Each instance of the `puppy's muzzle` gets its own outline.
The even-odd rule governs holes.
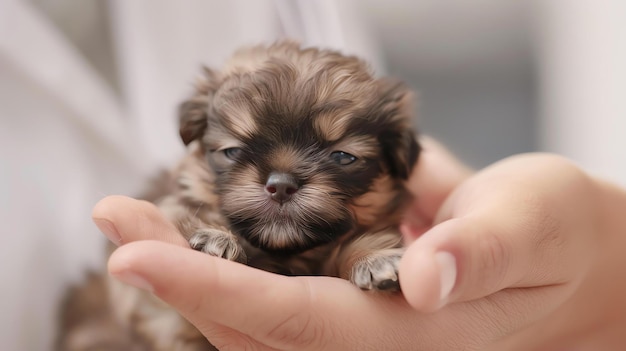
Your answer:
[[[272,199],[273,200],[281,204],[290,200],[294,194],[298,191],[298,185],[294,177],[287,173],[282,173],[273,172],[269,176],[265,186],[266,191],[267,191]]]

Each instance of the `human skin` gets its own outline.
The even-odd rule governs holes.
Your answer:
[[[626,288],[626,195],[623,189],[592,177],[561,157],[545,154],[521,155],[506,159],[476,173],[470,171],[432,140],[424,139],[424,151],[408,187],[418,195],[402,227],[408,248],[398,270],[403,294],[392,295],[361,291],[345,280],[327,277],[287,277],[273,274],[190,250],[185,240],[152,204],[120,196],[106,197],[95,206],[92,217],[103,233],[120,246],[109,259],[109,273],[124,282],[150,291],[175,308],[190,321],[221,350],[535,350],[619,350],[626,348]]]

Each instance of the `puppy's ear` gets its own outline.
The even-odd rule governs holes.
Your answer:
[[[401,82],[385,80],[380,80],[382,96],[379,107],[379,115],[383,120],[387,127],[380,135],[379,139],[382,146],[383,157],[385,158],[390,173],[393,177],[405,180],[408,179],[417,161],[421,148],[417,141],[415,130],[412,127],[415,112],[414,107],[414,95],[411,89]]]
[[[217,74],[208,68],[204,66],[202,74],[197,80],[195,86],[195,94],[188,100],[183,102],[179,107],[179,133],[184,144],[187,145],[193,141],[202,137],[206,130],[208,123],[208,110],[211,99],[218,86],[218,81]]]
[[[417,143],[415,132],[409,128],[388,137],[389,142],[384,147],[383,151],[386,155],[391,175],[396,178],[404,180],[408,180],[417,161],[421,148],[418,142]]]

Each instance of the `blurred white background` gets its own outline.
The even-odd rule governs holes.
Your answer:
[[[626,184],[626,147],[623,136],[626,131],[626,2],[618,0],[552,0],[516,1],[504,0],[452,1],[366,0],[362,9],[387,58],[389,71],[410,81],[423,96],[420,107],[421,129],[443,140],[466,161],[475,166],[483,166],[510,154],[536,150],[556,152],[570,157],[588,169],[621,183]]]
[[[441,139],[468,163],[479,168],[511,154],[535,150],[538,146],[535,132],[537,125],[537,83],[535,54],[532,42],[530,2],[489,0],[469,1],[406,1],[402,0],[380,1],[371,0],[364,9],[387,59],[387,66],[391,74],[407,79],[418,92],[420,97],[418,127],[425,132]]]
[[[0,279],[3,289],[0,301],[0,344],[3,350],[48,350],[53,339],[56,305],[68,282],[79,280],[85,267],[102,267],[102,239],[89,219],[91,206],[102,196],[116,193],[137,194],[147,176],[160,167],[171,164],[183,151],[177,136],[175,107],[188,92],[200,64],[218,67],[237,46],[292,36],[306,44],[333,47],[366,57],[378,71],[405,79],[420,93],[418,128],[440,139],[470,165],[479,168],[515,153],[544,150],[567,155],[586,169],[625,185],[626,177],[626,2],[621,0],[550,0],[538,1],[486,0],[471,1],[405,0],[306,0],[222,1],[194,0],[176,1],[136,0],[0,0],[0,218],[4,243],[0,248]]]

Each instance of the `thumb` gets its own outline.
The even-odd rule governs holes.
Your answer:
[[[514,235],[489,217],[472,216],[448,220],[436,226],[425,234],[407,249],[399,268],[399,277],[403,292],[408,302],[416,309],[426,311],[433,311],[449,303],[472,300],[486,296],[506,288],[515,287],[530,287],[560,283],[563,281],[551,281],[549,275],[531,274],[529,272],[541,272],[537,264],[545,261],[545,256],[555,248],[541,248],[534,245],[533,240],[525,240],[526,236]]]
[[[592,249],[587,234],[593,232],[592,224],[586,220],[593,207],[586,195],[587,180],[569,163],[558,158],[539,155],[511,158],[469,180],[450,196],[439,215],[443,221],[433,227],[408,247],[399,267],[399,280],[407,301],[417,310],[432,311],[448,303],[478,299],[508,288],[562,287],[564,292],[571,293],[581,274],[588,267]],[[411,228],[406,226],[401,229],[407,233]]]

